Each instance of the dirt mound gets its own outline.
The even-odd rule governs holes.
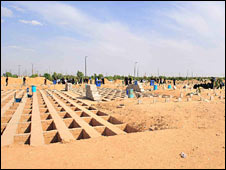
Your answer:
[[[39,85],[44,84],[44,82],[45,78],[43,77],[38,77],[32,78],[26,77],[26,84],[29,85]],[[23,78],[15,78],[9,77],[8,80],[8,85],[19,85],[23,84]],[[1,85],[5,85],[5,83],[6,77],[1,77]],[[47,84],[49,85],[50,84],[54,84],[51,81],[47,80]]]
[[[123,81],[119,79],[118,79],[113,82],[116,84],[122,84]]]

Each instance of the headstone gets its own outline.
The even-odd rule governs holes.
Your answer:
[[[180,98],[183,98],[183,93],[180,93]]]
[[[181,102],[181,98],[178,98],[178,102]]]
[[[143,84],[138,82],[136,85],[134,84],[127,85],[129,86],[125,89],[127,90],[132,89],[136,92],[144,92],[144,90],[142,85]]]
[[[153,98],[153,103],[156,103],[157,101],[157,100],[154,96]]]
[[[169,98],[165,98],[165,102],[169,102]]]
[[[163,89],[166,90],[166,86],[164,84]]]
[[[101,95],[98,94],[100,93],[98,93],[96,85],[87,85],[86,88],[86,98],[96,101],[102,100],[101,99]]]
[[[209,102],[209,100],[208,99],[204,99],[205,102]]]
[[[212,96],[210,96],[210,101],[213,101],[214,99],[214,97]]]
[[[65,86],[65,90],[68,91],[72,90],[72,83],[66,83]]]

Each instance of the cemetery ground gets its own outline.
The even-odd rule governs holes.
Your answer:
[[[195,89],[182,89],[178,86],[177,90],[172,90],[160,88],[155,91],[149,91],[150,85],[144,85],[145,91],[151,95],[147,97],[133,98],[124,98],[123,94],[110,90],[103,90],[111,100],[96,102],[83,98],[84,86],[73,86],[73,91],[64,91],[64,85],[48,86],[37,85],[37,91],[32,98],[27,98],[26,93],[26,87],[16,86],[2,87],[1,98],[1,162],[2,168],[117,168],[225,168],[225,90],[206,90],[202,89],[201,95],[186,96]],[[22,103],[13,104],[13,96],[16,90],[18,96],[23,98]],[[125,87],[118,85],[104,85],[100,88],[118,89],[125,90]],[[185,158],[180,157],[182,152],[186,154]],[[171,95],[168,99],[164,98],[164,96]]]

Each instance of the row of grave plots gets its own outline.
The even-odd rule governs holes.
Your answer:
[[[45,144],[55,143],[64,141],[65,134],[71,134],[73,140],[87,139],[89,138],[101,136],[111,136],[136,132],[138,131],[132,127],[101,111],[77,99],[66,92],[52,90],[39,90],[33,95],[37,95],[37,104],[34,97],[28,99],[24,90],[20,91],[22,98],[22,103],[13,103],[13,95],[14,91],[1,103],[4,110],[1,115],[1,137],[6,145],[15,143],[20,144],[28,144],[32,145],[32,141],[31,139],[35,133],[41,129],[41,133],[40,138],[43,138]],[[37,120],[37,113],[39,118]],[[40,120],[40,122],[36,121]]]

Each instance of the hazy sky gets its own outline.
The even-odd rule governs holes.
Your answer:
[[[85,67],[84,64],[85,56],[88,56],[87,61],[87,69],[88,75],[95,73],[100,73],[110,75],[118,74],[123,75],[134,75],[134,63],[138,61],[139,75],[157,75],[159,70],[159,75],[174,76],[186,76],[187,72],[196,76],[223,76],[225,73],[225,2],[150,2],[36,2],[6,2],[1,2],[1,72],[10,71],[14,73],[18,73],[18,65],[21,65],[19,72],[31,74],[31,63],[34,63],[34,69],[40,73],[55,71],[70,74],[74,74],[79,70],[84,72]]]

